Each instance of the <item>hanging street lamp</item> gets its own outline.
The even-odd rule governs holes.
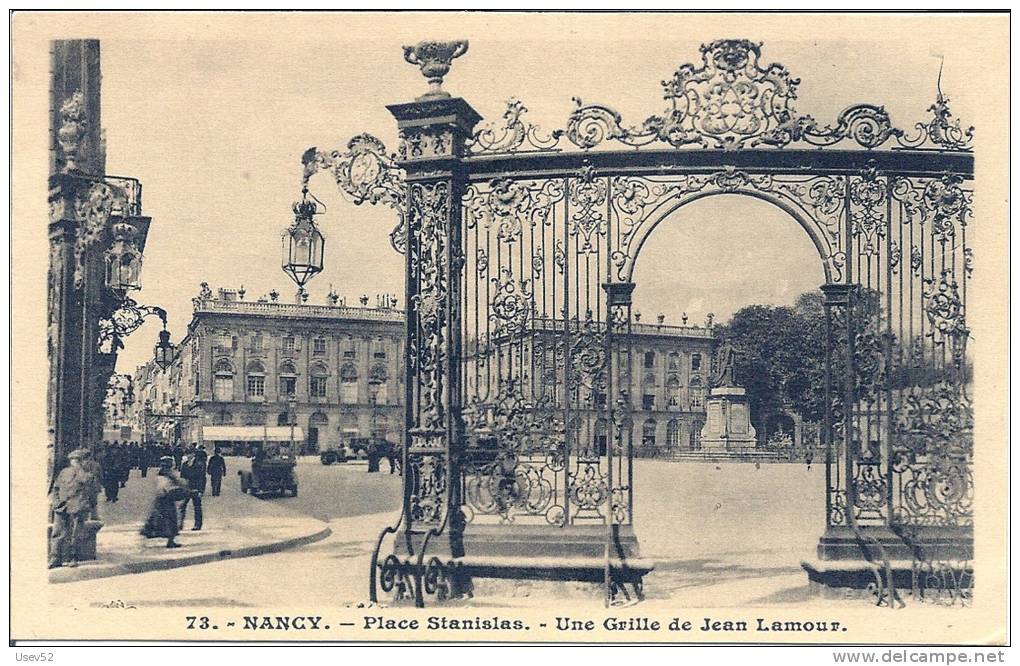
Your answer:
[[[157,366],[164,371],[172,364],[175,354],[175,347],[170,341],[170,333],[166,328],[166,323],[164,318],[164,328],[159,332],[158,341],[154,348],[154,360]]]
[[[323,270],[324,246],[325,240],[314,221],[314,216],[325,212],[325,207],[319,200],[309,193],[306,185],[302,190],[302,200],[293,204],[294,223],[282,233],[282,269],[297,285],[301,294],[305,293],[304,286],[312,278]]]

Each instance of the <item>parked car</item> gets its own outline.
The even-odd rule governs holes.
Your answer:
[[[258,496],[273,493],[283,496],[286,492],[290,492],[291,496],[298,496],[298,483],[296,471],[296,458],[288,446],[270,442],[257,445],[248,470],[239,470],[241,492]]]

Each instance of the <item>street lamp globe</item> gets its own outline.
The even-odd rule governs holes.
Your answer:
[[[282,233],[282,269],[301,289],[313,277],[323,270],[324,248],[325,238],[314,223],[314,215],[321,213],[321,203],[308,193],[307,186],[302,191],[302,200],[293,205],[294,223]]]

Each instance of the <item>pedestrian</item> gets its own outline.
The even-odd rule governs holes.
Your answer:
[[[118,501],[119,489],[119,478],[118,457],[116,449],[112,445],[108,445],[104,450],[100,463],[101,469],[101,481],[105,496],[105,501],[115,503]]]
[[[139,450],[138,463],[141,478],[147,478],[147,473],[151,463],[152,450],[149,444],[142,444]]]
[[[210,478],[212,496],[220,496],[222,480],[226,473],[225,459],[221,454],[220,447],[215,447],[213,454],[208,461],[207,472]]]
[[[157,491],[147,519],[140,533],[147,538],[167,538],[166,548],[177,548],[182,545],[175,542],[175,538],[179,532],[177,502],[188,497],[190,492],[185,481],[173,470],[174,460],[172,456],[163,456],[159,462],[159,469],[157,475]]]
[[[179,471],[181,468],[185,451],[182,445],[178,441],[175,445],[172,450],[172,454],[174,461],[175,469]]]
[[[390,442],[386,440],[386,455],[389,466],[389,472],[391,475],[395,473],[397,465],[397,447]]]
[[[131,463],[131,452],[128,443],[125,442],[115,446],[117,453],[117,460],[118,482],[120,488],[125,488],[130,475]]]
[[[85,449],[76,449],[68,454],[68,465],[58,475],[51,492],[51,509],[53,513],[53,526],[50,537],[49,568],[56,568],[65,564],[70,567],[77,566],[80,553],[81,541],[87,520],[92,516],[94,509],[93,505],[94,479],[89,469],[82,465],[82,460],[88,455]]]
[[[178,525],[182,530],[189,501],[194,505],[194,522],[192,530],[201,530],[203,522],[202,497],[205,490],[206,480],[206,463],[203,451],[196,450],[188,453],[182,464],[181,475],[186,482],[191,494],[183,501],[180,507]]]

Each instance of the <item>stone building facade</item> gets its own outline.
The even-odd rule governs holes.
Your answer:
[[[677,326],[639,323],[632,325],[630,391],[634,411],[632,439],[637,455],[650,455],[700,449],[701,431],[705,422],[706,401],[709,393],[716,339],[711,326]]]
[[[355,437],[377,436],[400,444],[403,432],[403,364],[404,314],[391,296],[379,297],[374,308],[362,297],[362,307],[347,306],[334,296],[328,305],[280,302],[276,296],[245,300],[244,290],[220,289],[216,295],[206,285],[193,301],[193,317],[173,363],[165,373],[149,373],[144,366],[136,375],[136,399],[150,402],[151,411],[164,413],[180,412],[182,419],[160,419],[174,424],[182,441],[231,446],[262,439],[289,439],[292,419],[295,441],[301,452],[312,453],[337,447]]]

